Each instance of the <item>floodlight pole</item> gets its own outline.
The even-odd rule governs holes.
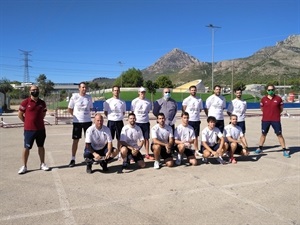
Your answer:
[[[213,24],[208,24],[210,25],[205,26],[211,29],[212,33],[212,89],[213,91],[214,83],[214,33],[216,28],[222,28],[218,26],[214,26]]]

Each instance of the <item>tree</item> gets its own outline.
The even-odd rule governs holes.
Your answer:
[[[153,102],[153,96],[156,92],[156,90],[158,87],[157,83],[150,81],[152,80],[148,80],[144,82],[144,86],[148,89],[148,91],[151,95],[151,102]]]
[[[44,97],[49,96],[54,89],[54,83],[50,80],[47,79],[46,75],[42,74],[36,79],[37,83],[38,87],[39,87],[40,95]]]
[[[0,93],[1,91],[4,95],[4,101],[3,110],[4,112],[7,108],[6,100],[7,96],[7,93],[13,91],[13,87],[11,85],[9,80],[5,78],[2,78],[0,81]]]
[[[236,88],[241,88],[243,92],[246,88],[246,85],[241,81],[239,81],[235,83],[233,87],[233,90],[238,89]]]
[[[121,76],[116,79],[114,85],[117,85],[121,87],[139,87],[143,85],[144,80],[142,74],[143,73],[139,70],[134,68],[131,68],[121,74]]]
[[[160,76],[156,79],[155,83],[156,82],[159,88],[173,88],[173,86],[172,82],[168,76]]]

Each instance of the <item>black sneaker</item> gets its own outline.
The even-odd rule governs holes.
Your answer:
[[[89,174],[93,173],[92,172],[92,164],[87,164],[86,172]]]
[[[102,167],[103,171],[108,171],[107,162],[103,160],[100,162],[100,166]]]
[[[71,160],[69,164],[69,167],[74,167],[75,165],[75,160]]]

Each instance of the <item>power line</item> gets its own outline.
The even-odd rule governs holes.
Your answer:
[[[32,61],[28,59],[28,56],[32,54],[29,53],[33,51],[26,51],[18,49],[20,50],[18,51],[21,51],[24,56],[24,77],[23,81],[24,83],[28,83],[30,82],[29,77],[29,71],[28,67],[29,69],[28,61]]]

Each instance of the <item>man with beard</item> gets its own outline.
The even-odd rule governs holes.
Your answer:
[[[216,118],[216,122],[215,127],[219,128],[219,129],[223,134],[224,126],[224,118],[223,111],[226,107],[226,101],[224,97],[224,96],[221,95],[221,86],[219,85],[215,85],[214,88],[214,94],[208,97],[206,101],[206,105],[204,111],[205,109],[205,114],[208,116],[212,116]]]
[[[234,95],[235,93],[236,98],[231,101],[228,106],[227,110],[227,114],[230,116],[233,114],[237,116],[237,125],[241,128],[244,135],[245,135],[246,130],[245,119],[245,115],[247,108],[247,103],[246,101],[242,99],[242,89],[240,88],[238,88],[234,90]]]

